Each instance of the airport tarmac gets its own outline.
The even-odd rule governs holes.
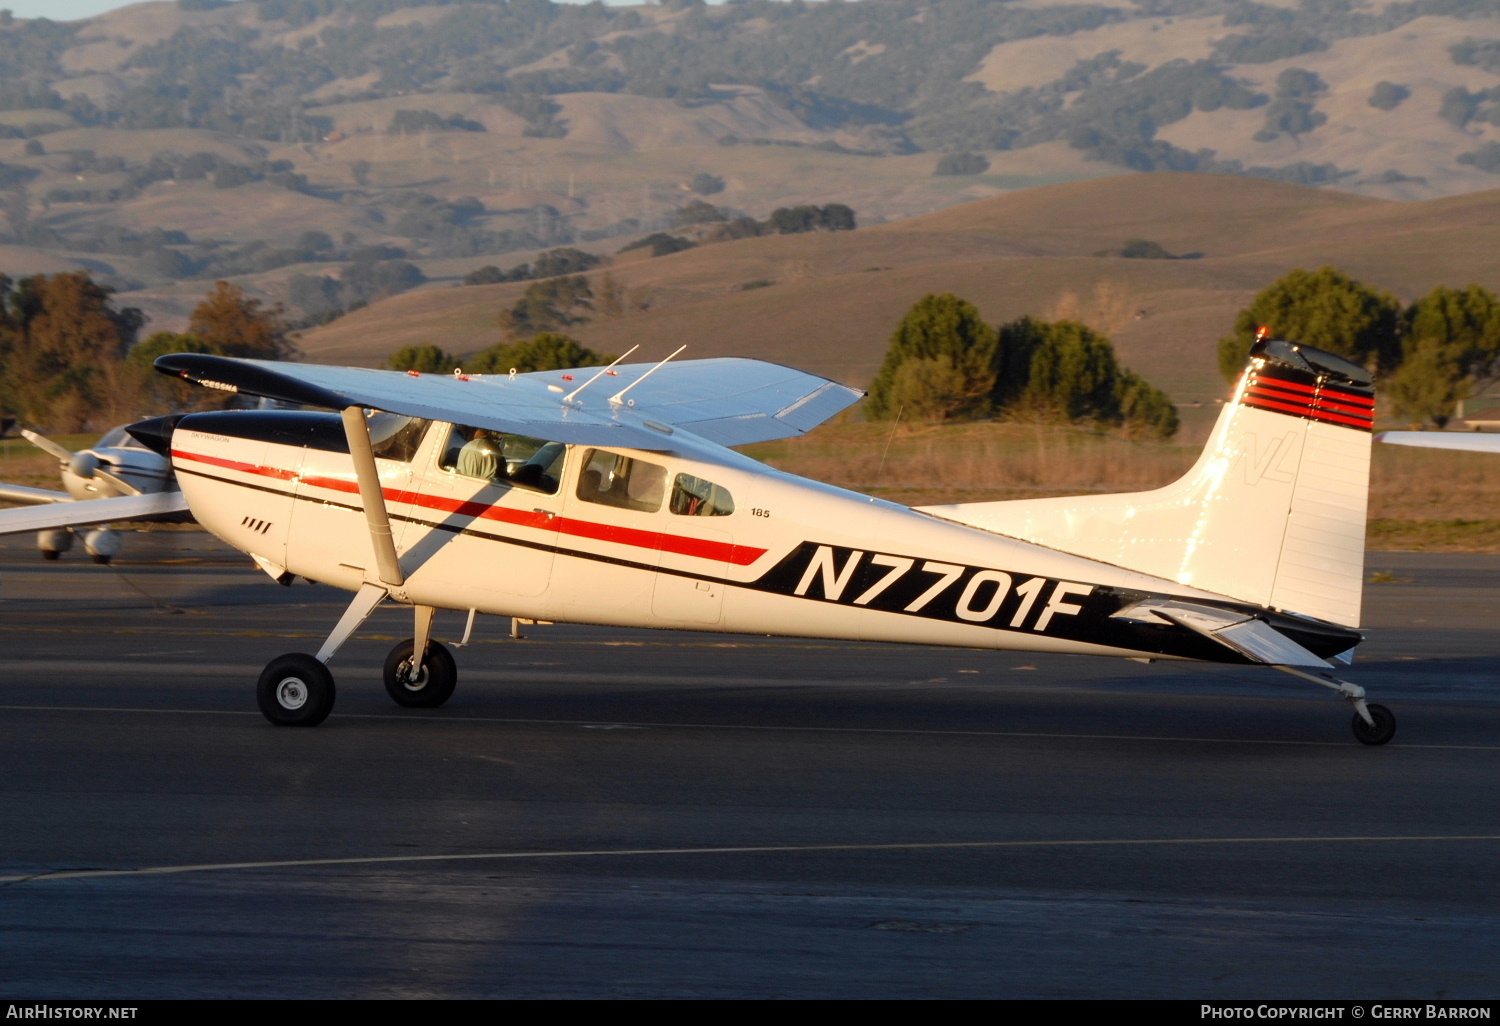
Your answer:
[[[130,537],[115,567],[39,560],[28,535],[0,541],[0,930],[0,998],[317,997],[869,997],[1494,998],[1500,973],[1500,556],[1371,553],[1366,620],[1371,638],[1348,674],[1399,716],[1396,741],[1375,750],[1354,742],[1348,706],[1326,692],[1269,670],[552,625],[510,640],[507,621],[481,618],[453,700],[440,711],[399,710],[383,694],[378,668],[390,644],[409,635],[408,615],[382,610],[334,661],[339,705],[317,730],[275,729],[259,716],[252,691],[261,666],[283,651],[315,651],[343,607],[344,593],[302,583],[283,589],[205,534],[166,532]],[[438,636],[457,638],[462,618],[440,613]]]

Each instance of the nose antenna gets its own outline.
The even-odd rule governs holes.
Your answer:
[[[609,399],[610,404],[617,407],[623,404],[626,393],[648,378],[668,362],[687,348],[684,344],[633,382],[622,389]]]
[[[639,344],[633,346],[626,352],[617,358],[610,364],[596,373],[590,378],[567,395],[563,397],[562,402],[571,403],[577,396],[601,377],[610,372],[613,368],[639,348]]]

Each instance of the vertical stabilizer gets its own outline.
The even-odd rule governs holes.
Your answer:
[[[1181,480],[1149,492],[923,507],[924,512],[1261,605],[1357,627],[1360,615],[1374,398],[1369,376],[1361,367],[1321,350],[1280,341],[1262,341],[1255,345],[1248,365],[1196,464]]]

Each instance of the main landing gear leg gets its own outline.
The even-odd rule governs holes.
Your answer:
[[[340,648],[387,596],[387,590],[379,585],[365,584],[360,589],[315,657],[300,653],[287,654],[272,660],[261,673],[257,688],[257,700],[262,713],[273,724],[287,726],[314,726],[325,720],[334,705],[336,694],[333,676],[326,665]]]
[[[1278,666],[1274,668],[1333,690],[1352,704],[1355,711],[1352,723],[1353,732],[1357,740],[1364,744],[1374,746],[1384,745],[1392,739],[1396,730],[1396,720],[1393,713],[1384,705],[1366,702],[1366,692],[1362,687],[1322,673],[1310,673],[1295,667],[1287,666]]]
[[[455,689],[457,676],[456,663],[448,649],[436,641],[429,640],[435,610],[432,606],[415,606],[415,631],[412,639],[398,643],[386,657],[383,676],[387,692],[398,705],[410,708],[435,708],[447,701]]]

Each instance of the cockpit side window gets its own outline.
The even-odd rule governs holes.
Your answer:
[[[598,450],[588,450],[576,492],[579,500],[642,512],[656,512],[661,509],[665,494],[667,473],[664,467],[629,457]]]
[[[376,411],[370,414],[367,420],[373,452],[376,457],[399,462],[411,462],[419,448],[429,423],[424,419]]]
[[[704,479],[685,474],[678,474],[675,479],[670,506],[672,514],[688,516],[727,516],[734,512],[734,501],[727,489]]]
[[[554,495],[559,489],[566,453],[565,444],[508,433],[453,424],[439,465],[462,476],[518,486]]]

